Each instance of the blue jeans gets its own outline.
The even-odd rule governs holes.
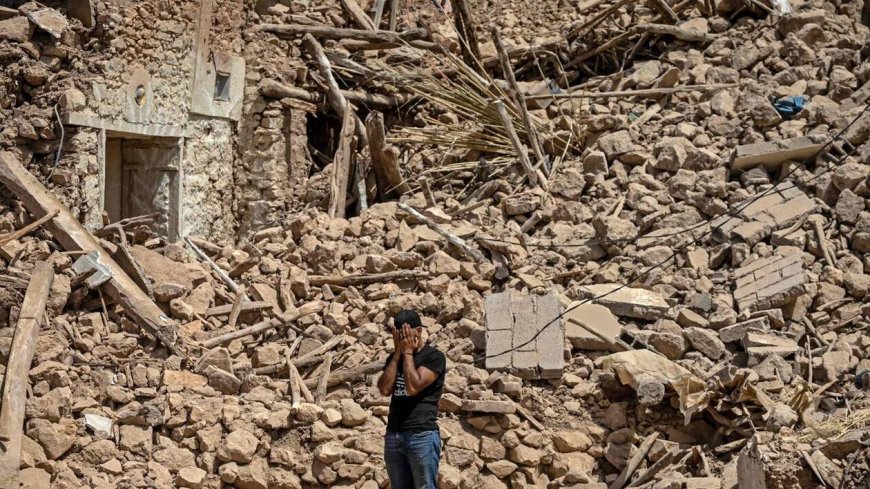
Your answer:
[[[438,468],[441,452],[441,441],[440,434],[437,430],[418,433],[406,432],[387,432],[385,438],[384,460],[391,484],[391,489],[437,489],[437,482]]]

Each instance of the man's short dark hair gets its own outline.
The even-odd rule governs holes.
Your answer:
[[[395,316],[394,321],[394,325],[396,329],[400,329],[403,325],[407,323],[410,327],[415,328],[420,328],[423,326],[420,317],[416,311],[410,310],[402,310]]]

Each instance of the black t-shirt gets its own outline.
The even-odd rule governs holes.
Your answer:
[[[394,432],[417,432],[439,430],[436,421],[438,410],[438,403],[442,394],[446,368],[446,359],[444,354],[431,346],[427,345],[413,355],[415,367],[423,366],[439,375],[436,380],[415,396],[409,396],[406,391],[403,370],[404,358],[399,360],[395,385],[391,400],[388,418],[387,430]],[[385,363],[384,370],[391,360],[391,356]]]

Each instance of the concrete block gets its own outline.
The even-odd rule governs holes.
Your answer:
[[[741,341],[749,331],[762,331],[769,330],[769,320],[765,317],[760,317],[758,318],[752,319],[729,326],[721,328],[718,332],[721,340],[726,343]]]
[[[608,308],[597,304],[585,303],[570,311],[564,316],[565,322],[565,333],[574,348],[586,350],[600,350],[609,351],[609,344],[575,323],[579,322],[594,329],[614,342],[622,332],[622,327]],[[569,308],[575,306],[572,304]]]
[[[560,378],[564,365],[563,351],[564,334],[559,316],[561,311],[560,305],[555,295],[524,295],[508,292],[488,296],[485,302],[486,316],[486,350],[488,357],[485,365],[487,369],[508,371],[522,378]],[[512,352],[505,354],[500,354],[508,350]]]
[[[622,288],[617,291],[621,284],[598,284],[579,287],[583,294],[592,297],[597,297],[606,293],[610,294],[595,301],[606,307],[615,315],[650,320],[655,320],[664,316],[670,306],[659,294],[645,289],[635,288]]]

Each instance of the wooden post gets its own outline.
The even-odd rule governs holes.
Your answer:
[[[397,153],[394,148],[386,143],[386,137],[383,114],[373,110],[366,119],[366,127],[372,160],[372,167],[375,173],[379,194],[388,195],[394,191],[399,196],[411,191],[410,186],[401,175]]]
[[[442,228],[436,223],[416,210],[401,202],[397,204],[399,208],[408,213],[413,217],[425,224],[452,244],[461,250],[470,257],[480,263],[487,263],[489,262],[480,251],[473,248],[466,242],[457,236],[448,232]]]
[[[527,150],[520,140],[513,126],[513,124],[502,101],[498,100],[493,103],[495,105],[504,127],[522,165],[530,184],[534,186],[539,186],[538,176],[536,171],[528,157]]]
[[[345,370],[331,372],[327,380],[327,387],[331,387],[340,383],[359,380],[369,374],[381,371],[384,366],[384,360],[379,360],[364,364]],[[318,378],[304,380],[305,385],[311,388],[316,388],[319,381]]]
[[[397,18],[399,6],[399,0],[391,0],[390,8],[389,25],[389,31],[395,31],[397,27]]]
[[[373,18],[374,31],[378,31],[381,22],[384,9],[385,8],[386,0],[377,0]]]
[[[19,489],[19,468],[29,373],[41,321],[43,320],[47,300],[54,278],[53,266],[47,262],[37,262],[27,288],[9,354],[2,391],[2,404],[0,408],[0,465],[0,489]]]
[[[315,400],[319,405],[323,400],[327,393],[327,383],[330,373],[333,359],[333,355],[331,352],[325,354],[321,374],[316,386],[315,395]]]
[[[358,26],[365,30],[376,30],[371,20],[365,12],[355,0],[341,0],[342,7]]]
[[[162,311],[102,248],[96,239],[44,185],[25,169],[13,154],[8,152],[0,152],[0,181],[20,200],[31,215],[41,217],[57,211],[59,215],[44,224],[61,246],[67,251],[100,251],[102,261],[112,273],[112,278],[103,285],[104,290],[121,306],[134,322],[154,336],[173,353],[186,358],[183,347],[184,341],[176,335],[175,324]]]
[[[330,195],[328,212],[329,218],[344,218],[347,199],[347,192],[350,175],[351,160],[355,154],[353,140],[355,114],[348,103],[344,109],[342,126],[339,143],[334,158],[332,167],[333,171],[330,187]]]
[[[335,113],[344,115],[350,106],[359,143],[360,148],[364,147],[368,145],[368,140],[365,128],[361,120],[353,112],[352,108],[347,100],[341,92],[331,70],[331,65],[323,50],[319,42],[310,33],[305,35],[303,39],[308,47],[311,53],[318,65],[318,69],[327,86],[327,92],[326,97],[329,104]]]
[[[466,0],[452,0],[455,26],[460,39],[460,46],[464,63],[476,71],[480,70],[479,64],[482,59],[480,52],[479,45],[474,28],[474,24],[469,7]]]
[[[510,87],[511,95],[522,118],[529,140],[531,146],[536,158],[537,164],[543,162],[545,157],[541,145],[538,134],[526,105],[525,95],[520,88],[516,80],[509,57],[502,42],[497,28],[493,26],[491,29],[491,34],[496,47],[504,77]]]

